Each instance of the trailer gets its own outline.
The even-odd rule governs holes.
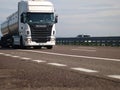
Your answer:
[[[29,47],[39,48],[43,47],[47,47],[48,49],[52,49],[52,48],[55,44],[55,36],[56,30],[55,25],[58,21],[58,17],[56,13],[55,12],[53,4],[49,1],[43,0],[29,0],[27,1],[22,1],[18,2],[18,10],[14,13],[8,17],[7,17],[6,21],[1,24],[1,30],[2,34],[1,41],[1,46],[4,47],[22,48]]]

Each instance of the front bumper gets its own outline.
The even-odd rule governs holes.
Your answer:
[[[25,46],[51,46],[55,45],[56,42],[54,41],[49,41],[45,43],[39,43],[32,41],[27,41],[25,44]]]

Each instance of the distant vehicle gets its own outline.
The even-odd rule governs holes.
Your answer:
[[[77,35],[77,38],[83,38],[92,37],[89,35],[80,34],[82,35]]]
[[[22,1],[18,2],[18,8],[17,12],[16,12],[9,16],[5,22],[1,24],[1,31],[3,36],[1,38],[1,43],[2,47],[8,47],[12,46],[14,48],[22,47],[20,48],[27,47],[31,47],[31,46],[36,48],[47,47],[47,49],[52,49],[52,48],[55,44],[55,32],[56,34],[55,24],[56,24],[58,20],[57,16],[58,17],[55,13],[54,7],[52,3],[48,1],[44,0],[29,0],[27,1]]]

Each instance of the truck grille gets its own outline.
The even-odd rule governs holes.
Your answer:
[[[52,29],[52,25],[30,25],[31,31],[32,42],[33,41],[34,41],[38,43],[43,42],[44,43],[51,40],[50,39]]]

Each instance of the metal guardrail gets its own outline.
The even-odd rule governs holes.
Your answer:
[[[61,45],[77,45],[92,46],[120,46],[120,37],[81,37],[77,38],[79,37],[74,38],[72,37],[67,38],[61,37],[63,38],[56,38],[56,44]]]

